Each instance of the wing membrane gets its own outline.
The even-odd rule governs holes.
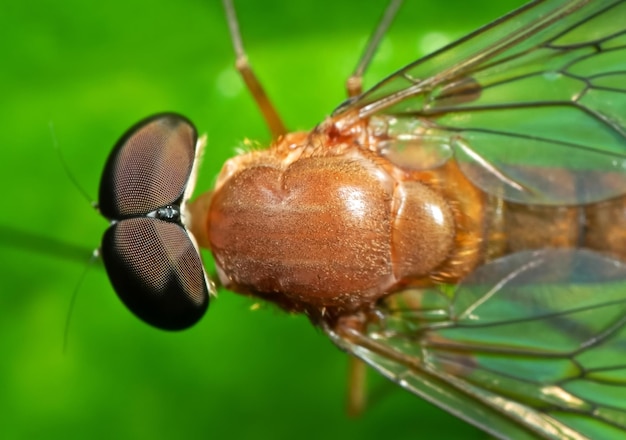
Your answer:
[[[358,356],[402,386],[500,438],[620,438],[626,427],[626,265],[606,256],[586,250],[557,250],[524,251],[501,258],[479,268],[453,290],[412,290],[393,295],[378,306],[377,313],[383,318],[371,323],[357,338],[339,337],[336,329],[325,329],[336,344]]]
[[[490,193],[514,202],[554,205],[592,203],[626,193],[626,20],[626,2],[619,0],[594,0],[578,1],[548,0],[533,2],[457,42],[396,72],[362,95],[340,106],[333,115],[338,124],[350,124],[355,113],[360,118],[373,118],[379,126],[381,118],[392,133],[400,134],[404,140],[411,136],[415,139],[414,148],[436,141],[449,145],[465,174],[478,186]],[[573,185],[586,189],[563,194],[559,175],[537,182],[536,175],[546,176],[564,168],[570,172]],[[598,173],[614,175],[611,179],[597,179]]]

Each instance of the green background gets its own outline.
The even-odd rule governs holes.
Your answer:
[[[196,193],[209,189],[223,162],[246,137],[266,144],[270,137],[251,99],[234,71],[232,50],[220,2],[213,0],[150,1],[114,0],[105,2],[58,1],[5,2],[0,6],[1,90],[0,173],[4,195],[0,229],[2,283],[0,303],[0,438],[346,438],[486,438],[483,434],[393,385],[373,377],[373,388],[379,392],[362,418],[349,420],[344,411],[346,357],[303,317],[289,316],[270,306],[251,311],[252,300],[222,290],[203,320],[188,332],[167,333],[145,326],[125,309],[111,288],[100,262],[91,268],[80,286],[64,353],[64,330],[71,298],[89,258],[89,251],[97,247],[106,225],[67,177],[53,147],[55,137],[76,180],[95,199],[101,170],[110,148],[127,128],[146,115],[167,110],[180,112],[193,120],[209,140]],[[291,129],[310,129],[345,98],[344,83],[386,2],[342,1],[289,1],[237,2],[245,44],[261,80]],[[407,1],[366,78],[366,86],[425,53],[429,43],[457,37],[519,5],[521,1]]]

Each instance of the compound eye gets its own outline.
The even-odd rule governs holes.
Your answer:
[[[144,215],[159,208],[176,202],[182,197],[191,173],[195,158],[197,137],[197,133],[192,123],[181,115],[167,113],[153,116],[140,122],[127,131],[117,143],[109,156],[102,175],[99,192],[99,210],[106,218],[118,220],[133,216]]]
[[[183,227],[175,223],[153,218],[138,217],[122,221],[113,225],[106,231],[103,239],[101,252],[109,278],[116,292],[125,305],[138,317],[149,324],[165,330],[180,330],[195,324],[204,314],[208,306],[208,288],[201,259],[195,246]]]
[[[181,222],[180,214],[182,199],[192,171],[196,154],[197,133],[192,123],[180,115],[169,113],[152,116],[136,124],[120,139],[109,156],[102,175],[99,194],[99,210],[114,223],[105,233],[102,244],[102,255],[109,278],[117,294],[127,307],[139,318],[156,327],[169,330],[183,329],[196,323],[204,314],[208,306],[208,284],[199,253],[193,240]]]

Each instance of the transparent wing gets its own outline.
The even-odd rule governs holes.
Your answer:
[[[403,141],[385,145],[392,150],[436,146],[437,154],[453,156],[473,183],[492,194],[514,202],[544,204],[580,204],[602,200],[626,193],[626,2],[621,0],[547,0],[532,2],[460,40],[396,72],[360,96],[348,101],[335,110],[333,117],[338,127],[349,125],[370,117],[378,131],[384,125],[390,138]],[[564,183],[562,176],[564,168],[570,173]],[[569,185],[573,190],[563,191],[563,185]]]
[[[587,250],[562,249],[519,252],[496,260],[479,268],[454,289],[410,290],[393,295],[377,306],[375,316],[361,333],[341,326],[324,329],[337,345],[357,356],[400,385],[499,438],[602,439],[623,438],[626,431],[626,265],[609,257]]]

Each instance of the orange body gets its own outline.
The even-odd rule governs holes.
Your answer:
[[[454,283],[479,265],[498,256],[525,249],[580,246],[616,252],[625,248],[626,212],[623,199],[592,206],[548,207],[513,204],[487,195],[470,183],[452,159],[427,169],[415,166],[416,160],[397,153],[386,155],[382,147],[388,139],[379,129],[376,135],[362,122],[340,131],[330,118],[310,133],[295,133],[282,137],[266,150],[249,152],[235,157],[225,164],[213,192],[206,193],[189,206],[192,216],[191,230],[202,246],[210,248],[214,255],[221,283],[230,290],[267,299],[290,311],[306,312],[311,317],[327,314],[335,316],[371,307],[377,299],[411,285],[423,286],[441,282]]]

